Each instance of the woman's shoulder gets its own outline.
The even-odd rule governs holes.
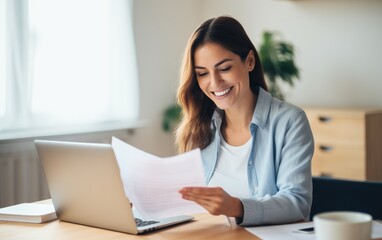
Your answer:
[[[293,116],[297,115],[304,114],[304,110],[300,107],[294,104],[290,103],[289,102],[280,100],[274,97],[272,97],[271,112],[281,114],[291,115]]]
[[[304,111],[299,107],[291,103],[284,101],[282,101],[274,97],[268,92],[260,88],[258,99],[253,118],[251,122],[261,127],[272,126],[276,124],[291,122],[295,119],[301,119],[306,118]]]
[[[268,120],[270,125],[275,125],[279,126],[281,125],[285,126],[298,125],[308,122],[307,117],[303,109],[300,107],[296,105],[289,102],[280,100],[276,98],[272,97],[272,101],[271,102],[269,111]]]
[[[304,113],[304,110],[296,105],[293,104],[286,101],[284,101],[274,97],[268,92],[262,89],[261,88],[259,95],[260,99],[259,100],[259,104],[263,106],[259,107],[263,110],[264,110],[268,108],[270,116],[271,115],[295,116]]]

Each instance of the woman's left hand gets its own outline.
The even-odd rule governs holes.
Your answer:
[[[242,202],[237,198],[233,197],[228,194],[220,187],[184,187],[178,192],[182,194],[182,198],[188,200],[193,201],[200,205],[204,208],[210,213],[214,215],[225,215],[229,217],[237,217],[242,218],[244,213]]]

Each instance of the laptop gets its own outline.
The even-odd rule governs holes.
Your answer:
[[[129,199],[125,193],[118,164],[111,145],[109,144],[66,142],[55,141],[35,140],[35,144],[42,167],[44,171],[51,198],[58,218],[63,221],[95,227],[127,233],[132,234],[138,234],[162,228],[192,220],[195,217],[187,215],[172,217],[164,219],[152,221],[144,221],[135,217]]]

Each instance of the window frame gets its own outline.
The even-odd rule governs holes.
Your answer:
[[[29,76],[30,67],[28,64],[30,43],[28,37],[28,0],[0,0],[4,10],[7,14],[7,18],[12,17],[11,21],[13,25],[9,27],[9,23],[4,23],[8,29],[6,33],[12,32],[10,34],[6,34],[4,39],[7,44],[18,44],[17,48],[22,50],[17,53],[13,52],[7,47],[6,55],[7,59],[16,57],[11,54],[16,54],[18,58],[15,65],[10,67],[4,64],[0,67],[6,69],[5,83],[6,87],[3,91],[5,92],[5,111],[3,116],[0,116],[0,140],[7,140],[22,139],[34,137],[61,135],[117,130],[122,129],[130,129],[147,125],[147,120],[139,119],[139,93],[138,78],[135,54],[134,41],[134,37],[130,36],[132,43],[129,47],[122,49],[132,52],[134,56],[124,60],[131,64],[132,72],[128,77],[125,73],[117,72],[124,77],[135,78],[135,86],[136,92],[129,99],[135,99],[134,111],[135,117],[126,119],[110,119],[98,122],[71,124],[67,126],[35,128],[31,122],[37,121],[36,116],[32,114],[29,101],[31,97],[27,87],[17,87],[23,84],[29,84],[30,79]],[[131,1],[119,0],[119,4],[123,4],[130,9],[125,10],[125,13],[131,13],[131,5]],[[19,123],[17,127],[11,127],[15,119],[23,119]],[[130,19],[130,34],[133,34],[133,25]],[[122,20],[128,20],[131,16],[122,15]],[[115,5],[114,11],[120,11]],[[21,71],[16,71],[16,68],[21,69]],[[114,103],[113,108],[119,103]]]

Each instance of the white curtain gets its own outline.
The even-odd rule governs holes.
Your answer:
[[[138,81],[131,12],[131,1],[121,0],[2,0],[1,7],[6,9],[5,23],[0,25],[6,30],[0,32],[3,46],[7,50],[0,69],[4,68],[6,74],[0,75],[0,94],[6,92],[0,99],[5,102],[0,105],[0,131],[6,132],[32,129],[53,131],[59,128],[71,128],[83,125],[102,123],[106,124],[137,119],[139,111]]]
[[[5,111],[5,103],[6,95],[5,97],[6,92],[5,89],[6,85],[5,84],[6,74],[5,67],[6,69],[5,63],[6,65],[6,44],[5,40],[6,32],[6,7],[5,2],[4,0],[0,0],[0,127],[1,125],[1,119],[4,119]],[[1,126],[0,129],[1,131]]]

